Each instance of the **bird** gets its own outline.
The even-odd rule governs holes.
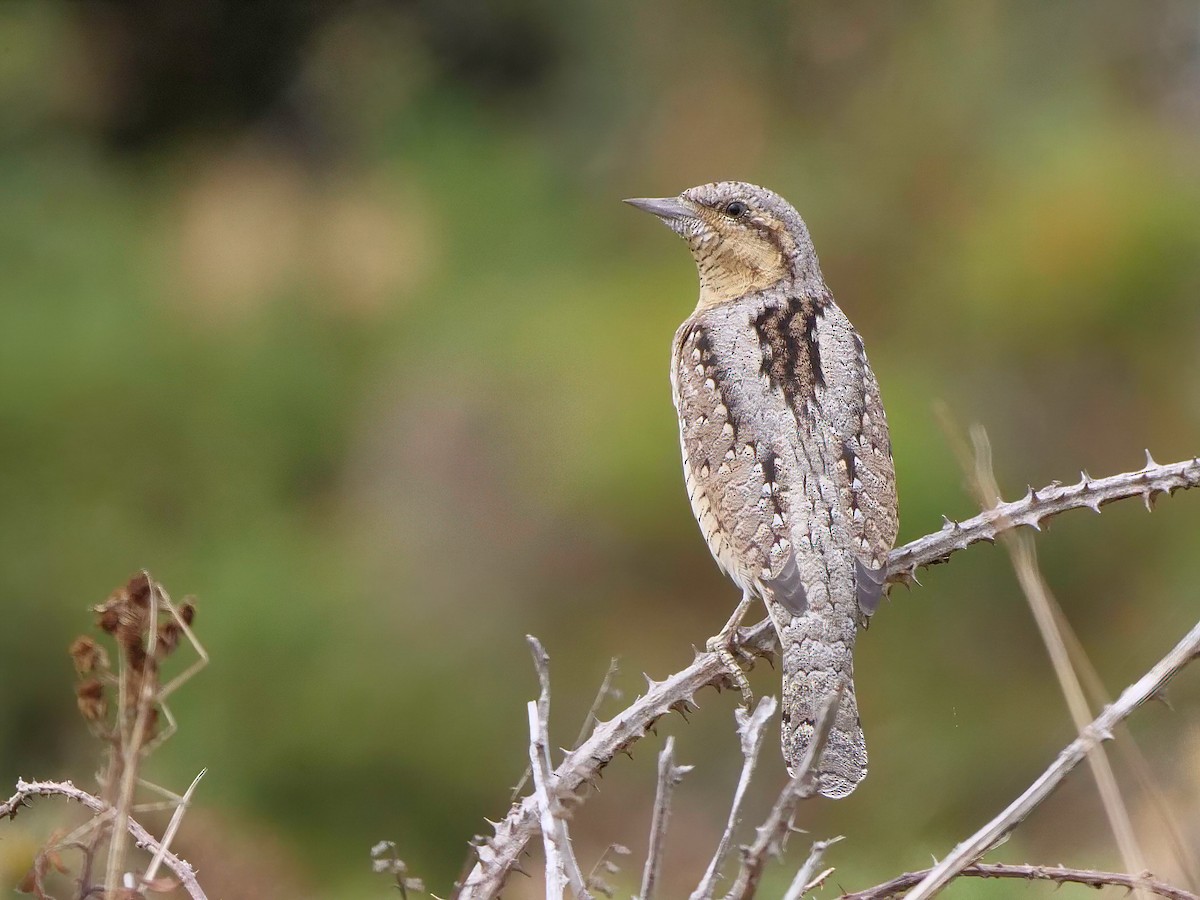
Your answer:
[[[779,638],[782,658],[782,751],[789,773],[793,775],[813,740],[818,713],[831,694],[840,691],[832,726],[815,768],[819,793],[834,799],[849,795],[866,776],[868,759],[853,682],[853,653],[857,632],[877,609],[886,587],[886,562],[899,525],[892,446],[878,385],[861,338],[826,287],[807,226],[794,207],[774,191],[745,182],[725,181],[696,186],[670,198],[632,198],[625,202],[654,215],[686,241],[698,269],[698,304],[674,335],[671,364],[672,397],[678,415],[686,490],[699,527],[717,564],[742,591],[742,599],[726,626],[707,645],[719,654],[748,706],[752,699],[745,674],[736,662],[738,626],[757,597],[763,600]]]

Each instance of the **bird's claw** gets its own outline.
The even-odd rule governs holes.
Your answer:
[[[735,625],[708,639],[705,646],[708,651],[717,655],[725,671],[725,675],[740,692],[742,705],[748,709],[753,707],[753,695],[746,675],[738,661],[738,657],[748,662],[753,659],[753,655],[741,646],[739,630]]]

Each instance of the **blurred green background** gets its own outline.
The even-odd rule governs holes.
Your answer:
[[[737,596],[712,563],[685,502],[667,374],[670,335],[694,304],[695,272],[683,245],[618,201],[727,177],[763,182],[792,200],[809,222],[828,282],[866,339],[892,423],[905,541],[974,508],[933,409],[988,426],[1003,490],[1139,468],[1146,446],[1163,462],[1200,453],[1200,10],[1194,2],[756,3],[547,0],[307,0],[6,0],[0,15],[0,790],[20,776],[90,780],[98,751],[75,712],[67,643],[91,624],[88,608],[140,567],[199,604],[196,626],[213,662],[173,703],[182,730],[154,757],[148,774],[177,791],[209,767],[178,842],[215,898],[372,898],[390,894],[367,860],[374,841],[395,838],[412,869],[445,895],[485,817],[500,818],[526,759],[525,703],[537,689],[523,635],[538,634],[552,656],[554,743],[570,744],[612,655],[626,696],[681,666],[722,623]],[[858,693],[872,755],[871,778],[849,800],[809,804],[801,823],[819,838],[842,833],[828,895],[926,865],[1010,801],[1071,737],[1070,718],[1003,552],[979,546],[895,593],[858,644]],[[1112,693],[1150,666],[1196,620],[1200,497],[1183,493],[1148,515],[1137,501],[1064,517],[1037,540],[1045,573]],[[619,883],[636,890],[661,737],[677,734],[679,760],[698,766],[676,793],[665,896],[684,896],[703,870],[725,817],[738,765],[732,695],[706,692],[690,725],[677,718],[614,765],[572,826],[584,868],[613,840],[635,848]],[[1174,715],[1156,705],[1131,726],[1187,842],[1200,844],[1200,689],[1192,672],[1173,688]],[[1082,769],[994,858],[1120,868],[1088,775]],[[15,884],[38,841],[73,813],[48,800],[0,829],[0,875]],[[1131,809],[1156,873],[1185,880],[1146,793],[1125,776]],[[759,817],[784,779],[773,727],[749,816]],[[1047,886],[959,882],[951,897],[1045,896]],[[507,895],[537,895],[538,849]],[[777,693],[777,673],[758,668],[755,690]],[[766,896],[782,893],[791,869],[775,866]]]

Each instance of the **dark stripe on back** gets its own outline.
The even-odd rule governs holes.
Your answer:
[[[761,372],[768,376],[771,386],[783,391],[787,404],[795,411],[799,411],[805,400],[815,397],[816,388],[824,386],[825,380],[821,365],[818,337],[816,333],[816,318],[822,304],[811,298],[793,298],[765,307],[751,322],[759,341],[762,355]]]

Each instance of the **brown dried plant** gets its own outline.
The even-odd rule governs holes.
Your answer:
[[[46,883],[54,872],[62,879],[73,872],[63,859],[67,851],[77,851],[81,857],[73,876],[76,900],[144,900],[147,894],[170,892],[182,885],[194,899],[204,897],[189,865],[168,850],[202,771],[182,797],[142,781],[139,774],[145,759],[176,731],[176,724],[166,700],[208,663],[208,656],[190,628],[196,615],[194,601],[188,598],[176,606],[162,586],[143,569],[93,609],[98,629],[111,640],[111,651],[104,639],[82,634],[71,643],[69,653],[79,679],[75,688],[77,709],[92,733],[104,746],[97,793],[91,794],[67,782],[18,782],[18,794],[0,806],[0,813],[12,817],[33,796],[61,795],[79,801],[94,814],[72,831],[53,833],[18,889],[42,900],[53,900]],[[153,837],[130,816],[134,811],[174,808],[175,812],[161,840]],[[162,666],[186,642],[197,658],[171,680],[163,681]],[[152,854],[147,864],[133,872],[128,843],[131,833],[139,846]],[[134,805],[139,784],[161,796],[156,803]],[[173,873],[170,877],[157,875],[163,865]]]

